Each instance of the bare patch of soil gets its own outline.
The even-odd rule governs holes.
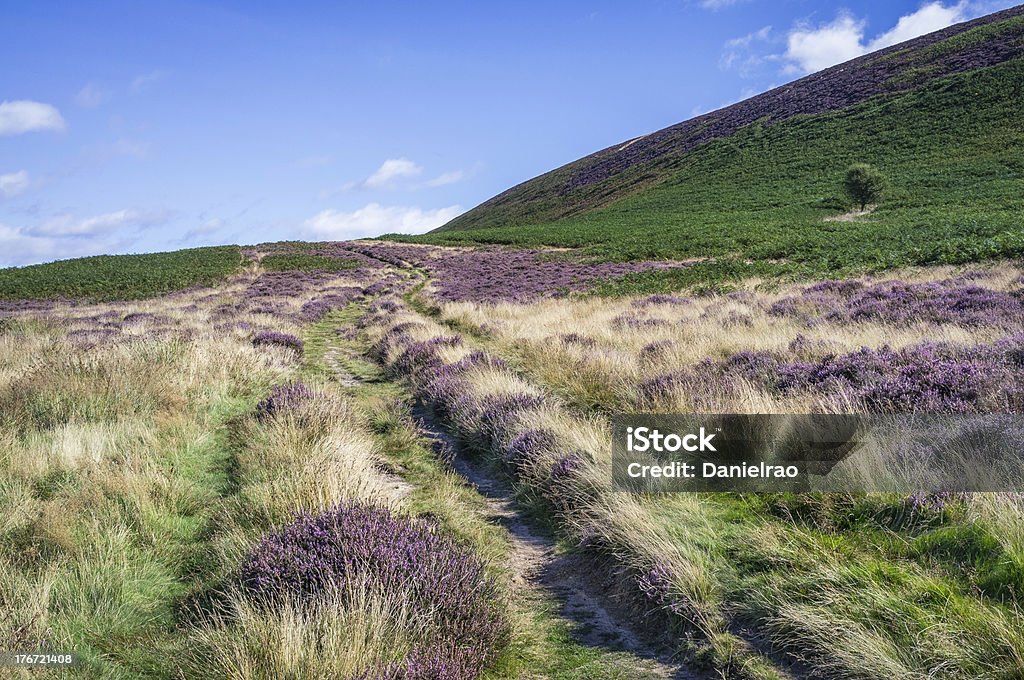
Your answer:
[[[823,222],[853,222],[860,218],[864,217],[873,213],[877,206],[873,205],[869,205],[863,210],[853,210],[844,214],[829,216],[823,218]]]

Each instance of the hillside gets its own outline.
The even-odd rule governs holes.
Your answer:
[[[433,243],[497,243],[586,247],[601,259],[716,258],[688,271],[652,274],[677,283],[750,273],[834,273],[930,263],[954,263],[1024,253],[1020,216],[1024,203],[1024,115],[1020,107],[1024,74],[1024,10],[1021,6],[962,24],[852,60],[739,103],[598,152],[505,191],[421,239]],[[873,215],[855,222],[824,222],[824,218],[845,211],[840,182],[849,162],[872,162],[887,175],[892,190]]]
[[[170,252],[126,255],[107,255],[70,259],[35,265],[0,269],[0,300],[50,300],[62,298],[97,301],[110,300],[140,299],[190,287],[212,285],[240,269],[242,259],[238,246],[217,246],[188,249]]]

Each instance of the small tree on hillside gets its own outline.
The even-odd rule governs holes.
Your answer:
[[[884,191],[885,181],[881,172],[872,166],[864,163],[856,163],[848,167],[844,183],[845,190],[852,200],[860,205],[862,212],[870,203],[877,203]]]

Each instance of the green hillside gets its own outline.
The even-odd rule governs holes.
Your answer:
[[[199,285],[207,285],[220,281],[240,268],[242,260],[238,246],[219,246],[183,250],[164,253],[86,257],[17,268],[0,269],[0,300],[37,300],[59,298],[71,298],[96,301],[138,299]]]
[[[436,243],[491,243],[582,247],[601,259],[700,258],[702,263],[688,269],[633,277],[630,284],[647,288],[716,281],[744,275],[786,274],[821,275],[930,263],[956,263],[1024,254],[1024,36],[1023,6],[863,57],[707,116],[591,156],[515,187],[419,240]],[[874,213],[851,221],[825,221],[848,210],[841,181],[848,164],[863,161],[877,166],[887,176],[891,189]],[[764,106],[813,93],[828,99],[832,87],[876,93],[850,105],[815,113],[790,115]],[[701,126],[728,126],[753,114],[759,118],[724,136],[697,143]],[[630,158],[615,160],[645,142],[651,147]]]

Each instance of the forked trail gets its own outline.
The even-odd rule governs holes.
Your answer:
[[[413,412],[421,437],[431,444],[450,448],[455,454],[453,463],[455,470],[486,500],[487,520],[507,530],[509,547],[508,562],[514,597],[527,599],[536,593],[557,604],[559,616],[568,623],[574,637],[580,645],[629,655],[635,672],[628,676],[638,679],[691,679],[704,677],[673,661],[669,652],[646,640],[628,619],[628,613],[602,592],[604,586],[596,575],[594,567],[578,554],[560,554],[553,538],[535,529],[518,508],[510,490],[504,482],[467,458],[456,440],[434,417],[428,408],[418,405]],[[366,382],[346,367],[344,358],[354,358],[351,352],[330,341],[322,359],[339,384],[348,388],[357,388]]]

